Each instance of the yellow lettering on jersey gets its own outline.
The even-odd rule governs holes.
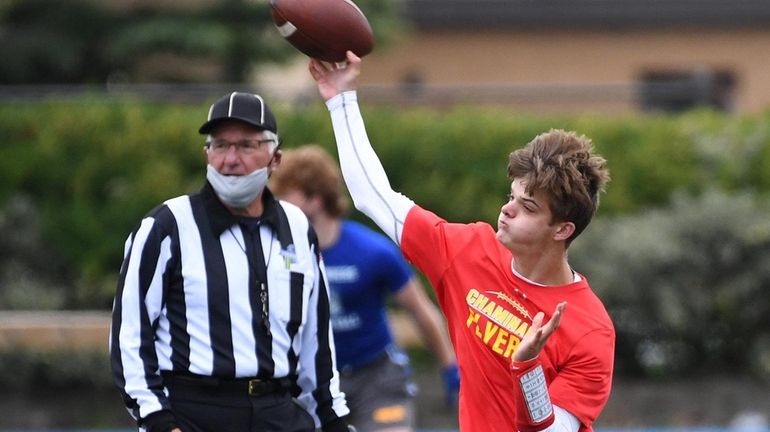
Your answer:
[[[508,321],[505,326],[510,332],[514,333],[521,323],[521,319],[513,314],[511,314],[511,318]]]
[[[466,301],[468,305],[473,305],[480,294],[478,290],[474,289],[470,289],[466,296]]]
[[[497,332],[497,336],[494,343],[492,345],[492,350],[499,354],[504,355],[504,348],[507,344],[509,333],[506,331],[501,329]]]
[[[466,301],[469,307],[469,312],[465,325],[492,351],[506,358],[511,358],[529,328],[529,323],[521,320],[523,319],[517,314],[522,313],[528,317],[530,316],[527,310],[517,303],[507,298],[503,292],[491,293],[506,301],[499,304],[483,293],[476,289],[470,289],[466,295]],[[506,305],[510,303],[515,311],[506,309]],[[480,318],[484,316],[484,321]]]
[[[491,301],[486,304],[486,305],[481,311],[485,316],[490,317],[491,317],[494,311],[497,306],[495,302]]]
[[[492,313],[490,317],[502,326],[505,326],[505,322],[510,314],[507,310],[505,310],[502,306],[498,305]]]
[[[485,329],[484,334],[483,340],[485,344],[487,344],[493,335],[498,331],[499,327],[492,322],[491,321],[487,321]]]
[[[466,323],[467,327],[471,328],[471,325],[474,325],[475,331],[476,336],[480,338],[482,336],[479,329],[479,324],[478,322],[481,315],[473,309],[469,307],[469,314]]]
[[[479,295],[471,305],[476,308],[476,309],[481,310],[486,306],[490,299],[482,294],[479,294]]]
[[[468,308],[468,318],[469,319],[465,320],[465,325],[469,327],[473,324],[479,325],[479,317],[482,317],[479,313],[474,310],[470,308]]]
[[[528,323],[524,322],[516,329],[517,330],[513,333],[515,334],[522,338],[523,338],[526,333],[528,329]]]
[[[480,319],[480,314],[473,309],[469,307],[469,313],[468,317],[466,321],[466,327],[470,327],[472,323],[478,325],[479,317]]]
[[[521,340],[513,335],[510,335],[507,346],[503,354],[505,358],[510,358],[516,350]]]

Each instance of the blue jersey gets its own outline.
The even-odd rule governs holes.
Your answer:
[[[393,343],[393,337],[387,319],[386,300],[387,296],[400,290],[412,276],[412,270],[402,256],[400,251],[390,239],[357,222],[343,220],[339,239],[333,246],[322,251],[323,258],[330,287],[331,316],[337,356],[338,368],[357,367],[367,363],[383,353],[387,347]]]

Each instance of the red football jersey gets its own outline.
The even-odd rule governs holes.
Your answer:
[[[402,249],[406,257],[427,276],[436,292],[438,301],[446,317],[448,328],[461,371],[461,384],[459,408],[459,425],[463,432],[515,431],[513,382],[510,370],[511,358],[536,313],[543,311],[546,323],[560,301],[568,303],[559,327],[548,341],[539,357],[544,369],[552,403],[570,412],[581,421],[581,432],[588,432],[609,398],[613,366],[615,331],[605,308],[581,275],[581,281],[561,286],[542,286],[534,285],[512,273],[512,253],[498,242],[493,228],[487,223],[460,224],[450,223],[416,205],[408,214],[402,236]]]

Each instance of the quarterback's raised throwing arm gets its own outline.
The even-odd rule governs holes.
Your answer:
[[[356,208],[369,217],[393,240],[400,245],[403,225],[407,214],[414,205],[413,201],[392,189],[385,171],[369,141],[359,109],[355,90],[357,78],[360,73],[361,60],[349,51],[347,66],[341,69],[314,59],[309,64],[310,73],[318,83],[319,90],[331,114],[343,176]]]
[[[446,319],[461,372],[459,413],[460,429],[466,432],[484,432],[491,429],[524,432],[592,432],[591,426],[609,397],[614,349],[614,330],[609,316],[583,276],[573,270],[567,260],[567,246],[590,221],[609,175],[600,156],[593,154],[591,140],[572,132],[553,130],[537,136],[532,142],[510,154],[508,170],[511,186],[509,200],[502,205],[496,232],[488,223],[450,223],[392,189],[384,169],[370,143],[358,105],[356,90],[362,60],[349,51],[346,62],[333,65],[312,59],[308,67],[331,114],[342,173],[356,208],[372,219],[401,248],[407,258],[430,280]],[[490,301],[495,314],[504,313],[518,326],[506,331],[476,301],[480,285],[507,302],[498,304]],[[490,347],[471,326],[483,324],[507,338],[510,350],[501,350],[499,344]],[[540,178],[559,179],[550,183],[538,182]],[[567,303],[574,305],[563,320]],[[557,198],[560,206],[553,207],[551,198]],[[572,213],[563,209],[579,209]]]

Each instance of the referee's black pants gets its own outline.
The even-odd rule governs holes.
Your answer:
[[[275,388],[249,394],[248,380],[219,380],[212,378],[194,378],[176,375],[164,375],[164,383],[169,391],[169,398],[175,416],[181,427],[183,432],[315,432],[313,417],[290,395],[288,386],[280,385]]]

